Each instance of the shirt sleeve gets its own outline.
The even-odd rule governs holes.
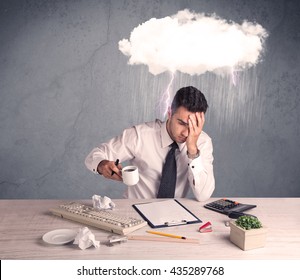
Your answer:
[[[211,139],[209,137],[204,143],[199,145],[198,148],[200,152],[200,156],[194,159],[189,161],[188,175],[188,179],[191,187],[195,196],[198,201],[204,201],[210,198],[215,188],[215,182],[213,170],[213,148]]]
[[[101,161],[106,160],[115,161],[117,158],[121,162],[134,158],[137,136],[136,128],[132,127],[123,131],[121,135],[113,138],[106,143],[102,143],[97,147],[93,149],[88,155],[85,160],[85,164],[88,169],[94,173],[98,175],[97,168]]]

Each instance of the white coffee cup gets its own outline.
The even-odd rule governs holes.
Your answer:
[[[135,166],[127,166],[122,169],[122,173],[123,183],[129,186],[131,186],[137,184],[139,180],[139,175],[138,168]]]

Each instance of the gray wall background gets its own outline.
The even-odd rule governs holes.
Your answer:
[[[167,73],[156,76],[149,74],[146,66],[128,66],[126,57],[118,50],[118,41],[129,36],[133,28],[153,17],[159,18],[174,14],[185,8],[201,13],[215,13],[225,19],[241,23],[244,19],[261,24],[269,33],[262,62],[255,67],[239,74],[237,86],[233,86],[229,77],[219,77],[209,73],[200,76],[176,75],[173,90],[186,85],[194,85],[204,92],[210,105],[204,130],[213,138],[214,147],[216,187],[214,196],[295,197],[300,195],[300,110],[299,106],[300,42],[300,5],[298,0],[255,0],[251,1],[233,0],[191,0],[187,1],[173,0],[103,0],[96,1],[72,0],[56,1],[34,0],[6,1],[0,0],[0,7],[0,165],[0,198],[90,198],[94,193],[120,199],[124,190],[123,184],[106,180],[89,172],[85,167],[84,160],[89,151],[98,144],[118,134],[125,128],[138,123],[161,117],[157,111],[157,104],[170,79]]]

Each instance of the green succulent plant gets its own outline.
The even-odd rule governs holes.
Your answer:
[[[251,216],[240,216],[235,222],[238,226],[246,230],[255,229],[261,228],[262,226],[261,222],[258,219],[258,218]]]

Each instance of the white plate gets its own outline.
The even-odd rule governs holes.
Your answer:
[[[52,244],[59,245],[68,243],[74,240],[77,234],[77,232],[76,230],[68,229],[58,229],[49,232],[43,235],[42,239],[47,243]]]

